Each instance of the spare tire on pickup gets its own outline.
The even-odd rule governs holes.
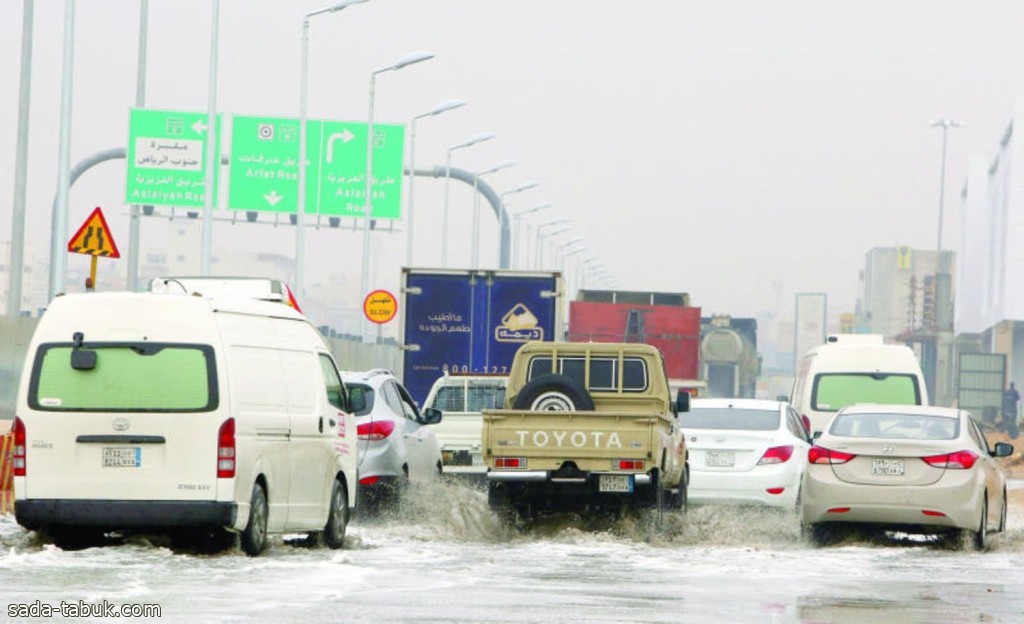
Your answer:
[[[517,395],[513,403],[513,409],[536,411],[594,411],[594,404],[592,398],[583,386],[571,377],[564,375],[548,374],[537,377],[526,383]]]

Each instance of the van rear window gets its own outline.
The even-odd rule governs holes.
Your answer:
[[[219,404],[213,347],[205,345],[142,343],[87,343],[82,350],[96,353],[95,367],[75,369],[72,365],[72,344],[45,344],[40,346],[35,358],[29,390],[29,404],[32,409],[47,411],[152,412],[198,412],[215,410]]]
[[[905,374],[875,373],[836,373],[816,375],[811,398],[811,409],[824,412],[835,411],[852,404],[866,403],[912,405],[920,405],[920,393],[916,376]]]

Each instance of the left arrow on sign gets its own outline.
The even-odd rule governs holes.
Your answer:
[[[199,120],[190,126],[193,131],[202,136],[208,127],[206,123],[205,124],[203,120]]]

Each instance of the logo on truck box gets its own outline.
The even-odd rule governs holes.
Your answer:
[[[538,319],[523,303],[517,303],[511,310],[502,317],[502,324],[495,328],[495,339],[499,342],[514,342],[523,343],[531,341],[540,341],[544,339],[544,331],[542,327],[538,327]]]

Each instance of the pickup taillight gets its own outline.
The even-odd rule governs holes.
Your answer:
[[[497,468],[504,468],[521,469],[526,467],[526,458],[516,457],[496,457],[494,460],[494,466]]]

